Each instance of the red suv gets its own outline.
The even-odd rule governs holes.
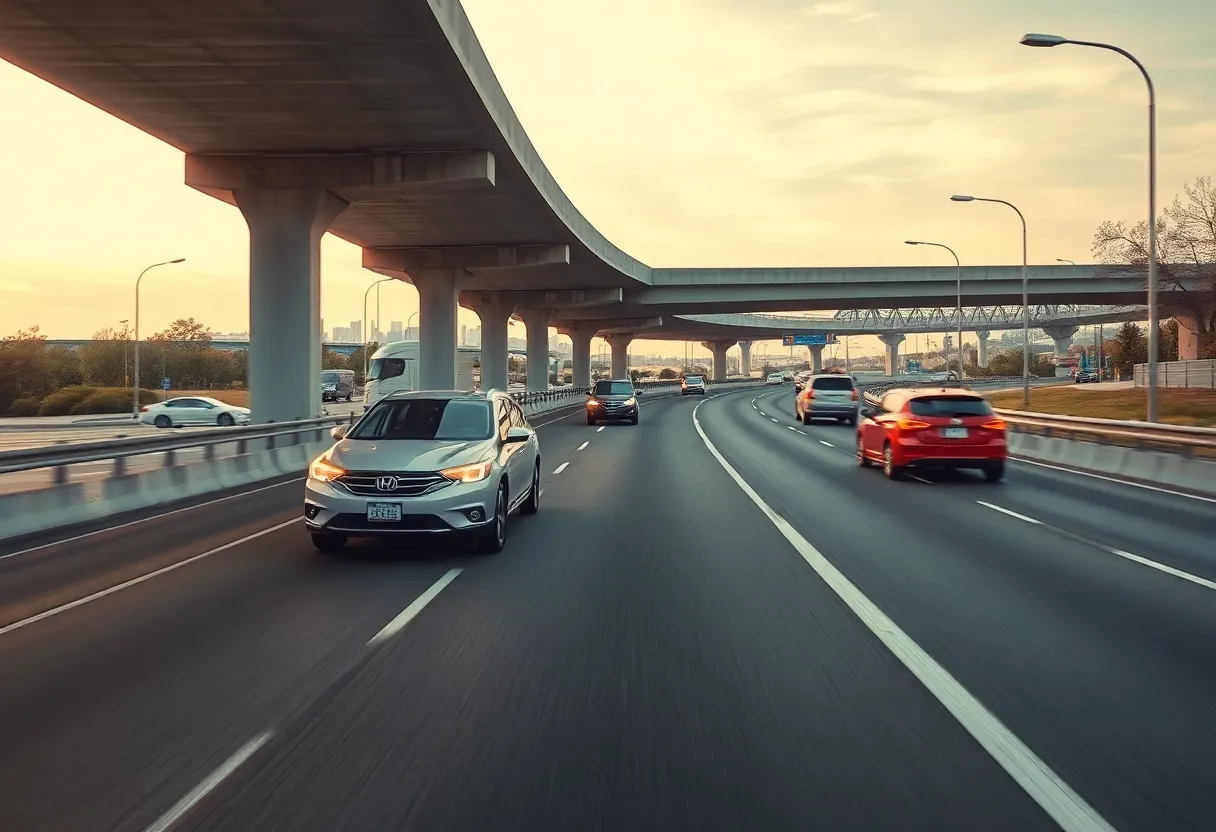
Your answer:
[[[857,460],[860,467],[868,467],[875,462],[881,463],[889,479],[900,479],[906,468],[913,467],[939,467],[981,469],[989,481],[999,481],[1003,476],[1007,451],[1005,422],[995,415],[988,401],[975,392],[960,388],[913,389],[892,389],[883,394],[877,407],[869,406],[861,410],[862,419],[857,431]]]

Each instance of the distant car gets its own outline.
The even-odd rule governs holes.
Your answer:
[[[703,376],[697,375],[683,377],[681,380],[681,395],[687,395],[692,394],[705,395],[706,390]]]
[[[248,408],[232,406],[211,397],[176,397],[161,403],[152,404],[141,407],[139,421],[143,424],[150,424],[160,428],[179,427],[193,425],[211,425],[224,427],[236,425],[246,425],[250,423],[250,412]]]
[[[808,369],[795,374],[794,381],[795,391],[800,392],[804,387],[806,382],[814,373]]]
[[[878,406],[863,408],[857,432],[857,462],[863,468],[878,462],[889,479],[900,479],[909,467],[943,467],[981,470],[989,481],[998,481],[1003,477],[1007,455],[1006,423],[995,415],[988,401],[975,392],[961,388],[942,388],[934,390],[909,388],[890,390],[883,395]]]
[[[339,426],[332,431],[336,444],[310,464],[304,497],[304,523],[317,550],[339,552],[350,537],[366,537],[395,539],[449,533],[468,535],[482,553],[497,553],[505,547],[508,516],[515,511],[530,515],[538,512],[541,481],[540,442],[519,406],[504,392],[417,391],[392,393],[377,401],[352,427]]]
[[[621,380],[598,380],[593,386],[586,403],[586,416],[588,425],[594,425],[602,421],[626,421],[636,426],[639,421],[639,408],[637,397],[640,391],[635,388],[631,380]]]
[[[771,385],[779,385],[784,384],[785,380],[783,373],[769,373],[766,379],[766,384]]]
[[[802,391],[795,396],[795,414],[798,420],[809,425],[813,418],[833,418],[853,425],[857,423],[859,407],[859,393],[851,377],[846,375],[835,373],[824,373],[811,376],[807,381]]]
[[[337,401],[344,398],[348,402],[352,400],[355,389],[355,373],[351,370],[334,369],[321,371],[322,401]]]
[[[1074,383],[1095,383],[1100,381],[1100,377],[1098,371],[1091,369],[1085,369],[1076,371],[1074,378]]]

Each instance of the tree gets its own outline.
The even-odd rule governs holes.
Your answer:
[[[209,347],[211,343],[211,337],[210,328],[192,318],[176,320],[165,330],[152,336],[149,340],[160,341],[188,342],[197,346]]]
[[[348,357],[329,349],[323,349],[322,354],[322,370],[343,369],[350,369]]]
[[[658,378],[662,380],[671,380],[679,378],[679,373],[675,368],[666,367],[659,371]]]
[[[90,343],[81,346],[79,350],[80,369],[86,382],[92,385],[115,387],[125,386],[128,382],[127,372],[131,346],[130,342],[131,334],[129,328],[124,325],[122,329],[105,328],[93,333]]]
[[[1158,287],[1178,296],[1170,303],[1183,309],[1196,323],[1201,354],[1216,351],[1216,192],[1211,177],[1197,177],[1192,184],[1183,186],[1184,197],[1176,196],[1157,221]],[[1143,220],[1130,225],[1124,221],[1103,221],[1095,232],[1092,248],[1097,260],[1109,268],[1129,265],[1144,273],[1148,268],[1148,222]]]
[[[1123,324],[1112,339],[1108,341],[1107,352],[1111,365],[1120,374],[1127,375],[1133,372],[1135,364],[1147,362],[1147,342],[1145,333],[1136,323],[1129,321]]]
[[[49,384],[53,391],[71,386],[83,385],[84,381],[80,358],[78,351],[63,346],[47,347],[45,353],[46,370]]]
[[[19,331],[14,335],[0,338],[0,412],[7,412],[14,402],[23,398],[41,398],[52,390],[46,361],[45,336],[40,334],[39,327],[33,326],[26,330]]]
[[[1175,319],[1169,319],[1159,329],[1158,341],[1160,361],[1178,361],[1179,333],[1179,322]]]

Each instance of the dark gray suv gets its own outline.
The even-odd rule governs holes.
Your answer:
[[[594,425],[602,421],[627,421],[635,426],[639,421],[639,411],[638,398],[641,394],[641,389],[635,389],[632,380],[602,380],[595,382],[588,396],[586,405],[587,425]]]

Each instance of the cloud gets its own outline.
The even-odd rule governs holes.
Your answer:
[[[846,23],[855,23],[867,21],[879,17],[879,12],[870,9],[863,3],[858,0],[839,0],[835,2],[822,2],[803,9],[802,14],[807,18],[826,17],[844,18]]]

